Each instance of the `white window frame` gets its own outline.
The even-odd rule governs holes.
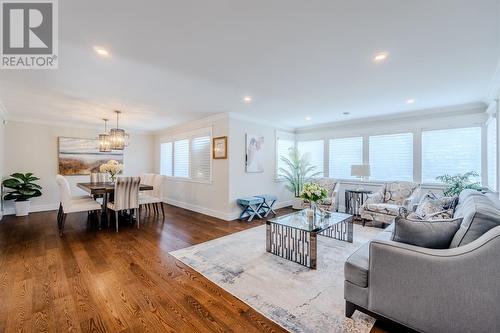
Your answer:
[[[328,158],[326,158],[328,150],[328,140],[327,140],[323,138],[318,138],[320,139],[312,139],[296,140],[295,142],[295,146],[298,150],[299,143],[302,142],[322,141],[323,142],[323,146],[322,175],[319,176],[319,178],[323,178],[327,177],[328,171],[327,166],[328,168]],[[314,173],[318,172],[317,170],[312,173]],[[302,154],[305,152],[299,152]]]
[[[207,127],[191,131],[176,134],[169,136],[162,137],[159,141],[159,145],[158,150],[160,153],[160,167],[161,165],[161,144],[165,143],[172,142],[172,176],[163,175],[164,177],[171,181],[186,182],[208,184],[213,184],[213,158],[212,154],[213,146],[213,140],[212,127]],[[208,180],[192,178],[191,172],[192,170],[191,166],[192,160],[191,141],[193,137],[210,136],[210,176]],[[182,139],[188,139],[189,155],[189,177],[179,177],[173,176],[175,173],[174,167],[175,153],[175,146],[174,142]]]

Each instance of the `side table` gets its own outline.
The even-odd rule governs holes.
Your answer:
[[[352,215],[359,220],[359,209],[363,204],[369,195],[373,191],[365,190],[357,190],[345,189],[345,205],[346,213]],[[363,225],[364,227],[364,222]]]

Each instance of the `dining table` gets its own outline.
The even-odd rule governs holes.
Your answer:
[[[102,196],[103,200],[102,207],[101,220],[107,221],[107,204],[110,199],[113,195],[115,190],[115,183],[111,182],[83,182],[81,183],[77,183],[77,187],[88,193],[93,196]],[[152,185],[140,184],[139,187],[139,191],[149,191],[154,189]]]

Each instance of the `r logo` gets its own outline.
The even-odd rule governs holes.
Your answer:
[[[53,3],[47,2],[2,2],[2,46],[4,55],[10,54],[39,55],[53,53]]]

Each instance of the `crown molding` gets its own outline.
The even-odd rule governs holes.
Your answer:
[[[220,112],[190,121],[185,122],[158,130],[152,131],[151,134],[153,135],[160,136],[170,132],[175,132],[184,130],[189,131],[194,129],[207,127],[207,123],[212,123],[219,120],[228,118],[228,113],[224,112]]]
[[[19,116],[15,116],[11,114],[7,114],[7,117],[3,120],[7,120],[10,122],[16,122],[32,124],[51,126],[64,127],[68,127],[72,128],[92,130],[98,133],[102,130],[102,126],[85,124],[86,123],[77,123],[65,121],[49,121],[31,117]],[[127,132],[131,134],[146,135],[153,135],[153,131],[145,131],[129,129],[126,129]]]
[[[272,127],[278,130],[280,130],[294,133],[296,129],[291,127],[282,126],[275,124],[270,124],[270,122],[265,120],[257,119],[244,114],[232,112],[229,112],[228,115],[230,119],[242,120],[243,121],[250,122],[256,124],[262,125],[268,127]]]
[[[306,127],[296,129],[295,133],[306,133],[314,131],[354,125],[375,123],[383,121],[406,120],[417,118],[428,117],[428,118],[452,116],[463,115],[478,114],[485,113],[487,109],[487,105],[482,102],[478,102],[476,103],[472,103],[438,108],[424,109],[407,112],[402,112],[386,115],[352,119],[342,121],[334,122]]]

